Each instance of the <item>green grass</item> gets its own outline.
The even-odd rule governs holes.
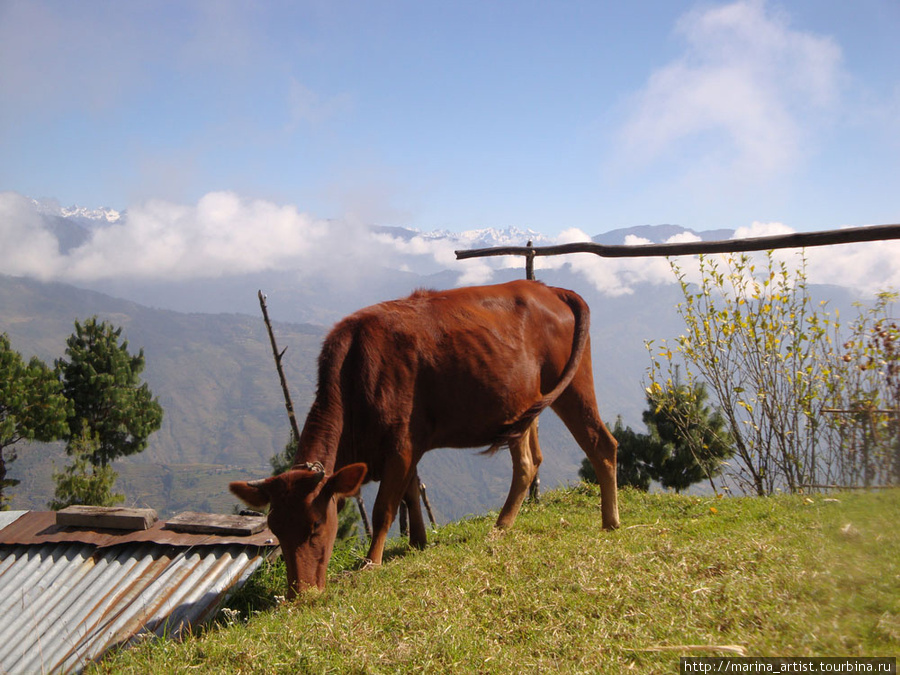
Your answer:
[[[900,490],[766,498],[705,498],[621,492],[622,529],[612,533],[600,531],[599,492],[584,485],[546,494],[539,505],[526,505],[513,529],[502,534],[492,529],[493,515],[441,527],[426,551],[406,553],[401,542],[393,542],[386,564],[379,570],[357,571],[359,553],[342,549],[336,554],[327,591],[279,606],[273,596],[284,592],[283,565],[270,564],[232,605],[240,614],[236,620],[224,621],[181,643],[159,640],[122,652],[98,665],[101,671],[158,673],[191,671],[356,673],[429,672],[677,672],[679,656],[733,654],[724,648],[736,646],[749,656],[895,656],[900,650],[900,542],[895,521],[900,513]]]

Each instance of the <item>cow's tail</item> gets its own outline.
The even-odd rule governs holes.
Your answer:
[[[573,380],[579,368],[588,344],[590,324],[590,313],[588,305],[577,293],[564,289],[554,289],[558,295],[572,310],[575,321],[571,354],[558,382],[552,390],[531,406],[514,421],[505,427],[484,454],[492,454],[522,437],[531,425],[546,408],[552,405]]]

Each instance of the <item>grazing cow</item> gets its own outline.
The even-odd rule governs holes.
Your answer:
[[[410,544],[424,547],[426,536],[419,501],[416,463],[431,448],[489,446],[488,453],[508,445],[513,459],[512,485],[496,524],[500,529],[512,526],[541,460],[535,420],[549,406],[559,415],[593,465],[601,487],[602,526],[608,529],[619,527],[616,484],[616,442],[600,418],[595,399],[589,339],[589,308],[577,293],[531,281],[516,281],[502,285],[456,289],[444,292],[418,291],[408,298],[368,307],[340,321],[326,338],[320,355],[317,393],[301,434],[293,469],[266,480],[230,483],[232,492],[252,506],[270,505],[268,523],[278,538],[287,564],[289,598],[308,586],[322,589],[337,529],[337,502],[356,493],[365,480],[381,481],[373,509],[373,537],[368,557],[372,564],[380,565],[387,534],[402,499],[410,509]]]

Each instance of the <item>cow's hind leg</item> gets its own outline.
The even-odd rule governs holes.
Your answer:
[[[410,546],[419,549],[424,549],[427,543],[427,536],[422,511],[422,506],[419,485],[420,485],[419,478],[415,469],[407,487],[403,500],[407,507],[409,522],[409,540]]]
[[[496,524],[498,528],[505,529],[511,527],[515,520],[541,462],[542,457],[537,439],[537,425],[535,421],[529,428],[523,436],[510,444],[513,472],[510,490],[506,501],[500,513]]]
[[[601,419],[597,408],[589,360],[583,364],[572,383],[553,404],[552,408],[562,420],[587,456],[593,467],[601,490],[602,525],[606,529],[616,529],[619,525],[616,477],[616,464],[617,442]]]

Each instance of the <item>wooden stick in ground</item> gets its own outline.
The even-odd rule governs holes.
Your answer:
[[[270,340],[277,371],[279,376],[294,441],[299,444],[300,433],[287,382],[281,362],[286,349],[279,352],[267,309],[266,296],[259,290],[258,297]],[[372,537],[371,525],[367,515],[362,496],[358,495],[356,499],[360,514],[367,536]]]
[[[427,496],[425,484],[420,481],[419,482],[419,489],[421,498],[424,505],[433,529],[437,529],[437,525]]]
[[[355,497],[360,517],[363,523],[367,537],[371,540],[372,536],[372,529],[370,521],[368,517],[364,501],[361,493]]]
[[[277,371],[279,376],[289,420],[291,427],[294,441],[298,442],[300,437],[300,433],[286,379],[281,362],[286,349],[279,352],[267,310],[266,297],[259,289],[258,296],[264,320],[269,336]]]
[[[408,508],[405,501],[401,501],[399,506],[398,513],[399,527],[400,535],[408,537],[409,535],[409,527]]]
[[[436,529],[437,525],[427,495],[425,484],[418,478],[420,498],[425,507],[432,529]],[[408,508],[405,502],[401,501],[398,512],[399,526],[401,536],[409,536],[409,527]]]

